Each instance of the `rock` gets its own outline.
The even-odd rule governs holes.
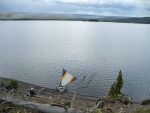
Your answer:
[[[150,99],[145,99],[147,100],[144,100],[139,104],[144,105],[150,105]]]

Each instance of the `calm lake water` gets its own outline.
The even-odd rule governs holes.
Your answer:
[[[111,85],[116,79],[120,70],[121,70],[123,75],[124,83],[122,90],[123,92],[133,98],[134,101],[139,101],[145,99],[150,98],[150,30],[150,24],[140,24],[118,23],[89,22],[71,21],[0,21],[0,77],[13,78],[29,83],[44,86],[42,87],[54,88],[60,83],[61,77],[62,68],[64,68],[71,74],[77,76],[78,81],[72,83],[68,85],[69,91],[73,91],[75,85],[82,79],[84,74],[86,76],[86,80],[83,82],[82,86],[86,85],[86,83],[95,72],[96,74],[90,84],[88,88],[78,90],[78,93],[87,95],[96,96],[103,96],[107,94]]]

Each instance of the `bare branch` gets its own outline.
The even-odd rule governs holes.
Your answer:
[[[80,84],[85,80],[86,76],[83,76],[83,78],[79,83],[78,85],[77,83],[77,86],[75,88],[73,97],[71,103],[71,107],[69,108],[73,108],[73,104],[76,96],[76,91],[81,88],[87,88],[92,79],[96,74],[95,73],[87,83],[87,85],[83,87],[79,87]]]
[[[79,85],[84,81],[86,77],[84,76],[83,75],[83,79],[79,82],[75,88],[73,97],[71,103],[71,107],[69,108],[73,108],[73,104],[76,96],[76,92],[78,88]]]
[[[16,92],[21,95],[23,99],[23,100],[27,102],[27,101],[24,97],[22,93],[19,91]]]
[[[60,98],[62,94],[61,94],[56,98],[59,99]]]
[[[92,113],[98,106],[99,108],[99,105],[104,101],[99,101],[97,105],[90,109],[90,112]]]
[[[3,102],[0,106],[0,107],[4,104],[8,102],[8,103],[11,102],[7,100]]]
[[[14,96],[15,99],[15,95],[18,94],[22,96],[23,100],[27,102],[22,93],[14,89],[13,89],[9,91],[7,95],[7,99],[10,99],[11,101],[11,95],[10,95],[11,93],[13,97]]]
[[[92,80],[93,78],[96,74],[93,74],[93,75],[87,83],[87,85],[79,88],[77,89],[86,88],[87,88],[89,84]]]
[[[71,107],[69,108],[73,108],[73,104],[76,96],[76,90],[75,90],[71,103]]]

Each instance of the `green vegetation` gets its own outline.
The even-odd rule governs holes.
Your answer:
[[[69,100],[61,99],[57,99],[55,100],[54,100],[51,102],[55,105],[62,106],[66,106],[70,107],[70,101]]]
[[[138,107],[136,111],[134,112],[139,113],[150,113],[150,107],[148,106],[144,107]]]
[[[122,101],[125,105],[132,104],[132,99],[128,97],[124,96],[121,100],[121,103]]]
[[[112,98],[116,98],[122,96],[121,89],[123,86],[123,80],[121,70],[120,71],[115,83],[111,86],[108,96],[110,96]]]
[[[98,109],[96,109],[91,113],[102,113],[102,111],[101,110],[97,108]]]
[[[127,105],[128,104],[132,104],[132,98],[130,98],[126,95],[124,95],[121,91],[122,86],[123,88],[123,82],[122,73],[120,69],[119,74],[116,80],[112,85],[108,94],[108,97],[99,98],[97,102],[100,101],[106,102],[113,103],[116,101],[122,102],[123,103]]]
[[[12,79],[9,81],[9,85],[12,86],[13,86],[13,88],[17,90],[18,88],[18,81],[14,79]]]

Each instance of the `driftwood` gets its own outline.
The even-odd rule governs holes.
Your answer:
[[[15,96],[19,94],[20,95],[22,96],[23,100],[27,102],[22,93],[14,89],[11,89],[7,94],[7,99],[11,101],[12,95],[15,99]]]
[[[88,111],[92,113],[96,108],[98,108],[103,101],[99,101],[96,106],[95,106]]]
[[[3,104],[7,103],[9,103],[11,102],[7,100],[3,102],[2,102],[0,106],[0,108]]]
[[[52,106],[63,107],[65,111],[67,111],[69,107],[61,104],[51,103],[50,105]]]

